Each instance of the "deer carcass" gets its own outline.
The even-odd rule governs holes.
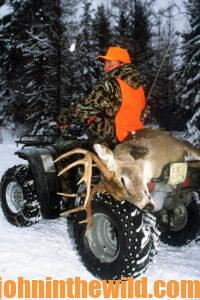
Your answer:
[[[123,184],[128,196],[126,200],[132,203],[141,209],[148,207],[154,207],[154,202],[149,193],[148,184],[152,178],[158,178],[161,174],[164,167],[165,166],[170,163],[183,162],[185,157],[191,157],[197,160],[200,160],[200,150],[192,146],[189,142],[175,138],[166,132],[158,129],[146,128],[136,132],[132,138],[117,145],[112,153],[107,147],[98,144],[94,145],[95,150],[102,161],[106,165],[108,169],[116,174]]]
[[[77,161],[67,166],[58,174],[61,175],[66,172],[71,168],[80,164],[85,165],[85,172],[79,183],[85,181],[87,186],[86,199],[83,206],[73,209],[64,213],[64,215],[83,209],[87,211],[87,219],[85,220],[90,226],[92,221],[91,202],[93,195],[97,192],[107,192],[114,198],[119,201],[126,200],[141,209],[148,208],[154,208],[154,201],[151,197],[149,192],[148,185],[152,178],[157,178],[160,176],[164,166],[170,163],[183,162],[185,157],[189,156],[200,161],[200,150],[193,147],[190,143],[178,139],[161,130],[149,128],[146,128],[137,132],[132,138],[117,145],[113,151],[101,144],[94,144],[94,149],[98,156],[93,153],[83,149],[75,149],[60,156],[56,161],[77,153],[81,153],[86,156],[82,159]],[[101,182],[92,188],[91,187],[92,167],[94,163],[100,170],[103,176]],[[60,194],[65,197],[76,196],[65,193]]]

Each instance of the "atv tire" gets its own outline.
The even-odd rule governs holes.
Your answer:
[[[99,279],[119,279],[123,276],[127,277],[132,276],[136,277],[144,273],[153,259],[157,252],[159,244],[159,238],[160,232],[157,230],[155,217],[149,214],[145,214],[128,202],[119,202],[114,200],[108,195],[101,193],[95,196],[92,202],[93,208],[93,224],[86,237],[86,225],[78,223],[84,219],[84,213],[76,213],[70,218],[68,218],[68,226],[69,234],[74,241],[75,247],[79,254],[83,263],[90,272]]]
[[[192,200],[188,206],[186,206],[187,214],[187,221],[185,225],[181,230],[177,231],[172,231],[168,230],[161,234],[161,240],[162,242],[171,246],[181,246],[186,245],[193,241],[197,240],[200,236],[200,192],[193,192],[192,199]]]
[[[30,169],[28,165],[19,165],[12,168],[8,169],[2,178],[1,183],[1,204],[3,212],[8,221],[12,224],[18,227],[24,227],[29,226],[38,222],[41,218],[40,207],[35,189],[33,178]]]

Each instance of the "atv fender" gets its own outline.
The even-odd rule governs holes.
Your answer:
[[[25,148],[15,152],[16,155],[23,159],[28,161],[33,175],[34,181],[39,203],[40,203],[42,216],[46,219],[50,219],[58,217],[60,213],[60,206],[61,196],[57,195],[57,191],[59,191],[59,181],[57,175],[57,171],[54,165],[53,161],[57,154],[56,150],[52,147],[38,148],[34,147],[30,148]]]

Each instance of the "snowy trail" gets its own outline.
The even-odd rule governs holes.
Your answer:
[[[20,276],[30,279],[44,279],[48,276],[58,279],[64,279],[74,277],[80,277],[87,280],[95,279],[83,266],[79,260],[79,258],[73,249],[72,243],[67,233],[66,226],[66,222],[64,218],[53,220],[43,220],[39,223],[31,227],[25,228],[18,228],[8,223],[4,216],[0,207],[0,234],[1,238],[0,255],[0,276],[5,279],[10,278],[14,279]],[[182,280],[180,279],[200,280],[200,242],[198,243],[189,245],[181,248],[177,248],[161,245],[160,250],[155,261],[144,276],[148,277],[150,288],[154,281],[158,279],[169,280]],[[0,178],[7,168],[24,162],[12,154],[17,150],[15,144],[8,144],[0,144],[0,155],[1,159],[0,170]]]

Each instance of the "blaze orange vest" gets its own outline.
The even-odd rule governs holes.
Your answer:
[[[129,132],[138,130],[144,128],[144,126],[140,119],[141,117],[141,113],[144,108],[145,104],[145,100],[144,91],[141,85],[139,87],[135,89],[131,87],[124,81],[118,78],[116,78],[120,86],[122,99],[122,103],[116,115],[115,119],[116,131],[116,135],[118,139],[120,142],[124,140],[127,136]]]

